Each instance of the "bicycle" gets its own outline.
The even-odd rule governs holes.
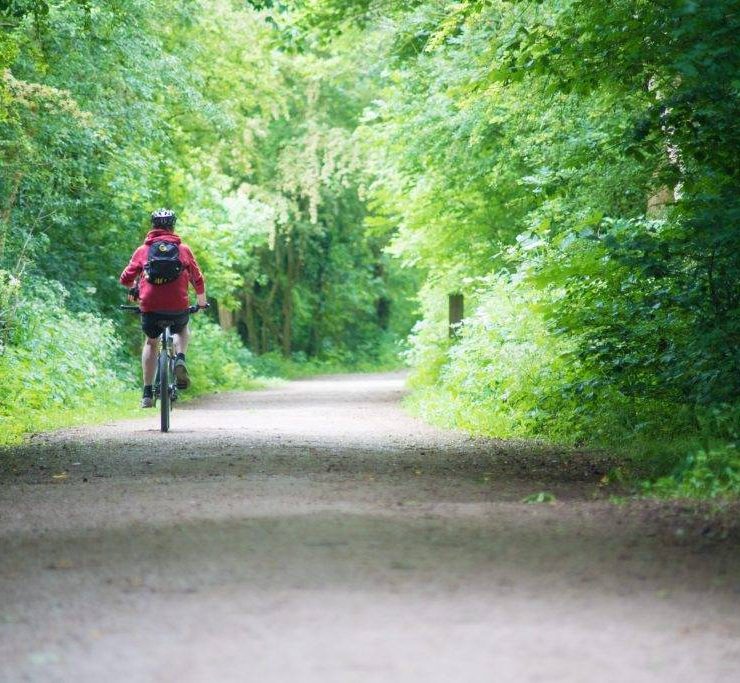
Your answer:
[[[160,426],[162,432],[168,432],[170,428],[170,415],[173,405],[176,401],[178,396],[174,372],[176,357],[174,350],[173,339],[170,329],[172,321],[162,320],[158,323],[162,327],[161,342],[153,388],[153,399],[155,407],[158,399],[160,403]],[[173,317],[185,312],[192,314],[209,307],[201,307],[197,305],[188,306],[187,311],[172,313]],[[142,312],[139,306],[122,305],[121,309],[134,313],[141,314]]]

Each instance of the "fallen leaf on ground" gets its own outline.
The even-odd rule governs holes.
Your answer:
[[[547,503],[552,503],[556,501],[555,495],[549,492],[545,491],[540,491],[540,492],[529,495],[522,499],[522,502],[530,504]]]
[[[57,570],[61,570],[72,569],[74,566],[71,560],[64,558],[51,562],[47,567],[48,569]]]

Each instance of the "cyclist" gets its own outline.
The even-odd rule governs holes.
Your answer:
[[[143,387],[142,408],[153,407],[153,382],[156,370],[158,350],[158,341],[162,331],[162,324],[170,324],[177,358],[175,365],[175,380],[178,389],[186,389],[190,383],[185,359],[189,338],[188,288],[191,283],[196,291],[198,305],[204,308],[207,304],[204,278],[191,250],[174,231],[176,216],[174,211],[164,208],[151,213],[151,229],[148,233],[143,244],[135,250],[128,265],[120,276],[120,283],[129,288],[129,301],[139,301],[142,328],[146,336],[142,351]]]

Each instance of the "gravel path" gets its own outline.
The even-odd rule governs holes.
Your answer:
[[[740,681],[740,548],[732,526],[682,506],[642,502],[610,504],[598,481],[611,464],[596,454],[558,452],[529,444],[483,440],[427,427],[401,410],[402,374],[329,377],[296,382],[267,391],[213,396],[192,402],[173,413],[173,433],[158,433],[157,417],[42,435],[0,457],[0,681],[176,681],[337,681],[501,682],[512,681]],[[522,497],[545,490],[557,496],[554,504],[523,504]]]

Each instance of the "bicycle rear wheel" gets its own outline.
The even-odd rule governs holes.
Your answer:
[[[170,412],[171,408],[170,395],[170,377],[169,358],[166,349],[161,349],[159,357],[158,369],[159,379],[159,390],[161,421],[161,432],[168,432],[170,427]]]

